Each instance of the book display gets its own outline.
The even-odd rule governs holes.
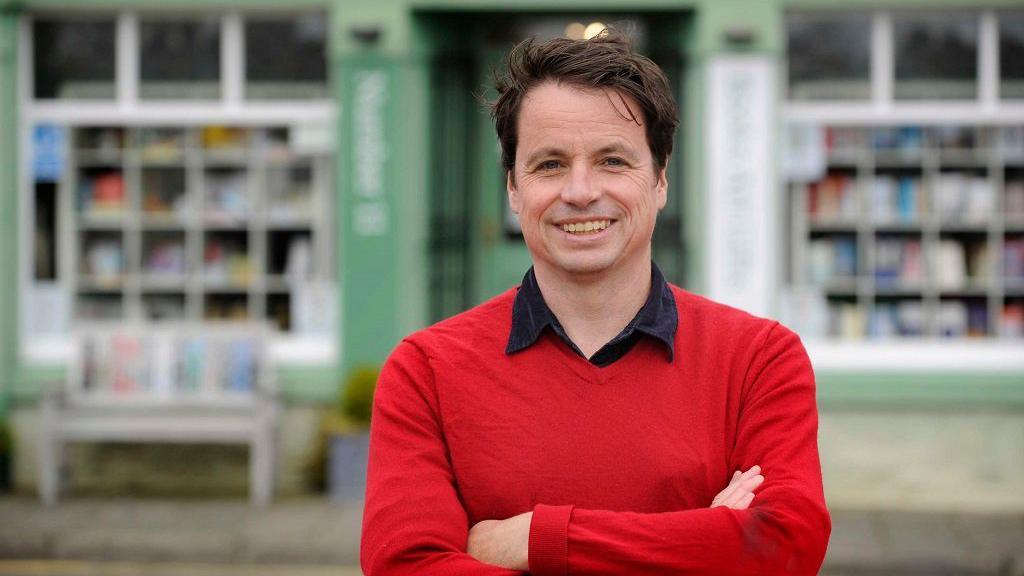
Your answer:
[[[74,383],[77,393],[96,399],[118,399],[136,401],[144,399],[186,401],[190,399],[244,397],[257,391],[261,385],[258,371],[263,359],[262,342],[258,334],[230,330],[226,327],[213,327],[203,332],[197,330],[163,331],[122,330],[115,332],[100,331],[83,336],[79,362],[79,377]]]
[[[856,340],[892,337],[988,338],[1024,338],[1024,127],[920,126],[893,127],[834,126],[822,128],[824,152],[817,174],[791,175],[787,186],[792,226],[789,256],[791,285],[809,287],[821,293],[827,305],[827,337]]]
[[[290,331],[292,292],[306,283],[331,277],[329,155],[294,149],[292,128],[279,126],[266,128],[215,126],[183,127],[148,127],[88,126],[69,129],[69,151],[62,189],[74,191],[68,210],[72,295],[74,318],[89,320],[173,320],[194,319],[269,320],[281,331]]]

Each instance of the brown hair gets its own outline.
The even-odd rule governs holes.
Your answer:
[[[523,99],[530,89],[546,81],[562,82],[582,87],[611,89],[632,97],[640,106],[644,116],[638,119],[634,111],[629,111],[633,121],[645,127],[647,142],[659,169],[664,168],[672,149],[675,129],[678,123],[677,108],[666,77],[660,68],[649,59],[632,51],[631,41],[611,28],[589,40],[574,40],[563,38],[540,42],[533,38],[522,41],[512,49],[507,58],[507,69],[496,77],[497,100],[491,104],[491,112],[502,149],[502,162],[507,172],[513,170],[518,137],[517,122]]]

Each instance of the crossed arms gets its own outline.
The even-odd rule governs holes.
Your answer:
[[[646,513],[588,509],[567,505],[538,505],[514,517],[482,521],[472,526],[460,496],[444,437],[437,397],[426,354],[415,345],[403,344],[392,356],[382,373],[375,402],[361,558],[365,574],[467,575],[512,576],[527,570],[532,574],[816,574],[827,547],[830,525],[822,491],[816,443],[817,420],[812,372],[797,337],[786,329],[773,330],[749,370],[752,384],[741,413],[729,465],[732,470],[744,470],[705,508]]]
[[[470,556],[484,563],[506,568],[525,571],[529,570],[529,535],[533,512],[527,512],[504,520],[486,520],[476,523],[470,530],[468,536],[467,551]],[[728,486],[719,493],[712,501],[711,508],[723,506],[736,510],[746,510],[754,498],[756,488],[763,482],[764,478],[760,473],[760,467],[755,465],[745,472],[735,471]]]

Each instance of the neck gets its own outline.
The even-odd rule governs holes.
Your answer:
[[[644,305],[651,289],[651,262],[649,257],[630,267],[584,276],[575,275],[536,264],[534,269],[537,280],[545,301],[559,321],[569,337],[588,358],[623,330]]]

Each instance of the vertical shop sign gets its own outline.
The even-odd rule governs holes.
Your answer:
[[[387,235],[390,229],[390,220],[388,206],[384,197],[384,172],[389,151],[385,140],[385,112],[390,95],[387,73],[382,70],[365,70],[356,74],[353,113],[355,136],[354,164],[355,196],[352,215],[354,233],[360,236],[375,237]]]
[[[771,149],[774,121],[774,65],[769,57],[728,55],[714,58],[709,64],[707,102],[709,117],[707,128],[708,155],[707,288],[709,297],[759,315],[770,315],[774,285],[775,263],[774,221],[777,216],[775,205],[775,188]]]

